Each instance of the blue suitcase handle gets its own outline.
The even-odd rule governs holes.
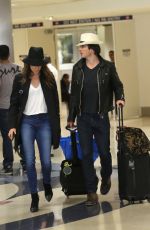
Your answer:
[[[77,126],[73,126],[73,127],[66,126],[66,129],[71,132],[76,132],[77,128]]]

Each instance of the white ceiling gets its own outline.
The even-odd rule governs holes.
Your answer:
[[[12,7],[17,8],[25,7],[34,6],[38,6],[51,5],[55,5],[65,3],[84,1],[86,0],[11,0]]]
[[[146,12],[144,11],[150,12],[150,0],[11,0],[12,8],[12,17],[13,23],[20,23],[30,21],[28,22],[37,21],[42,21],[52,16],[54,20],[66,19],[94,17],[108,16],[119,15],[125,15],[137,13],[142,12]]]

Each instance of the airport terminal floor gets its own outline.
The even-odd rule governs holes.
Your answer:
[[[86,196],[70,196],[68,199],[61,190],[59,179],[60,164],[64,157],[61,147],[57,150],[53,151],[54,155],[52,158],[52,184],[54,196],[50,203],[46,202],[42,186],[42,181],[40,164],[38,158],[38,154],[36,157],[38,175],[39,193],[40,198],[39,207],[39,211],[35,213],[30,213],[30,205],[31,199],[27,182],[26,174],[23,175],[19,161],[19,157],[15,153],[14,172],[14,176],[0,176],[0,230],[33,230],[44,229],[67,230],[80,230],[84,229],[89,230],[150,230],[149,220],[150,222],[150,204],[146,200],[142,203],[128,204],[128,202],[120,203],[118,192],[117,156],[116,129],[118,122],[114,117],[110,117],[111,123],[111,148],[113,163],[112,186],[110,192],[106,195],[101,195],[98,188],[99,203],[97,205],[90,207],[86,207],[85,204]],[[130,120],[125,120],[125,126],[141,127],[150,139],[150,117],[146,117]],[[66,121],[65,107],[63,107],[63,115],[61,119],[62,127],[65,127]],[[99,161],[98,158],[95,162],[95,166],[97,171],[97,175],[99,176]],[[68,131],[63,128],[62,134],[65,136],[69,135]],[[2,153],[0,148],[0,168],[2,168]]]

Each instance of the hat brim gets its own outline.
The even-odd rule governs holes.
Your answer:
[[[99,45],[103,44],[103,42],[99,40],[100,41],[87,41],[83,42],[85,41],[80,41],[76,46],[88,45],[92,44],[90,45]]]
[[[37,59],[31,59],[27,57],[22,60],[22,61],[26,64],[34,66],[41,66],[45,64],[48,64],[48,60],[45,58],[41,60]]]

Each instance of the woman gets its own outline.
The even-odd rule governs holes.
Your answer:
[[[47,64],[44,58],[43,51],[42,47],[31,47],[28,56],[22,61],[25,63],[24,68],[21,74],[16,75],[14,82],[13,87],[10,104],[9,113],[9,123],[10,129],[8,135],[11,140],[12,140],[15,134],[15,149],[17,150],[21,140],[23,146],[25,157],[27,170],[27,174],[29,186],[31,192],[31,196],[32,200],[30,210],[32,212],[38,211],[39,196],[37,190],[37,175],[35,165],[35,152],[34,145],[35,139],[38,146],[43,176],[43,184],[45,193],[45,197],[48,202],[50,201],[53,195],[51,184],[51,180],[50,176],[51,170],[51,163],[50,159],[51,147],[52,144],[54,149],[59,147],[60,133],[60,127],[59,104],[56,83],[52,74],[49,70],[46,65]]]

